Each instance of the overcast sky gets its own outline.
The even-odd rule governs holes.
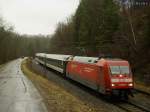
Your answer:
[[[67,17],[68,17],[73,14],[78,6],[79,2],[79,0],[0,0],[0,13],[4,19],[12,25],[14,26],[16,32],[23,34],[53,34],[56,28],[56,25],[58,22],[65,21]]]

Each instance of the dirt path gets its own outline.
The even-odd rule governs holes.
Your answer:
[[[0,69],[0,112],[47,112],[46,106],[44,104],[43,99],[36,88],[35,87],[30,80],[28,80],[26,76],[22,73],[20,66],[22,61],[22,59],[18,59],[7,63],[1,68]]]

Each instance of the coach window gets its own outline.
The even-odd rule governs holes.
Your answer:
[[[89,63],[93,62],[91,61],[93,60],[88,60]]]

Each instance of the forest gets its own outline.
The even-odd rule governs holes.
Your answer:
[[[58,23],[57,28],[52,36],[34,35],[21,35],[14,32],[12,27],[5,24],[4,18],[1,17],[0,22],[0,64],[4,63],[11,60],[18,58],[22,56],[34,56],[35,53],[43,52],[47,53],[68,54],[76,55],[93,56],[97,56],[108,55],[116,58],[120,58],[128,60],[131,64],[132,68],[134,74],[140,78],[144,76],[139,74],[149,74],[150,66],[150,10],[150,6],[132,7],[130,9],[126,9],[120,6],[112,0],[81,0],[79,5],[76,11],[72,16],[67,18],[66,22],[62,22]]]
[[[14,32],[12,27],[4,23],[6,23],[1,17],[0,22],[0,64],[4,63],[11,60],[25,56],[34,56],[35,53],[40,52],[48,52],[50,40],[48,36],[38,35],[21,35],[17,33]]]

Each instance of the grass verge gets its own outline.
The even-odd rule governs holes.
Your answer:
[[[0,65],[0,69],[4,67],[7,63],[3,64]]]
[[[145,86],[144,84],[138,82],[137,81],[134,85],[136,89],[143,91],[150,94],[150,87],[149,86]]]
[[[29,68],[30,61],[31,60],[27,59],[23,61],[21,67],[23,72],[33,83],[39,91],[40,93],[43,97],[46,105],[49,111],[50,112],[95,112],[94,108],[91,107],[86,104],[84,104],[84,102],[74,96],[66,91],[65,90],[54,83],[50,81],[43,77],[42,76],[41,74],[38,74],[33,71]]]

